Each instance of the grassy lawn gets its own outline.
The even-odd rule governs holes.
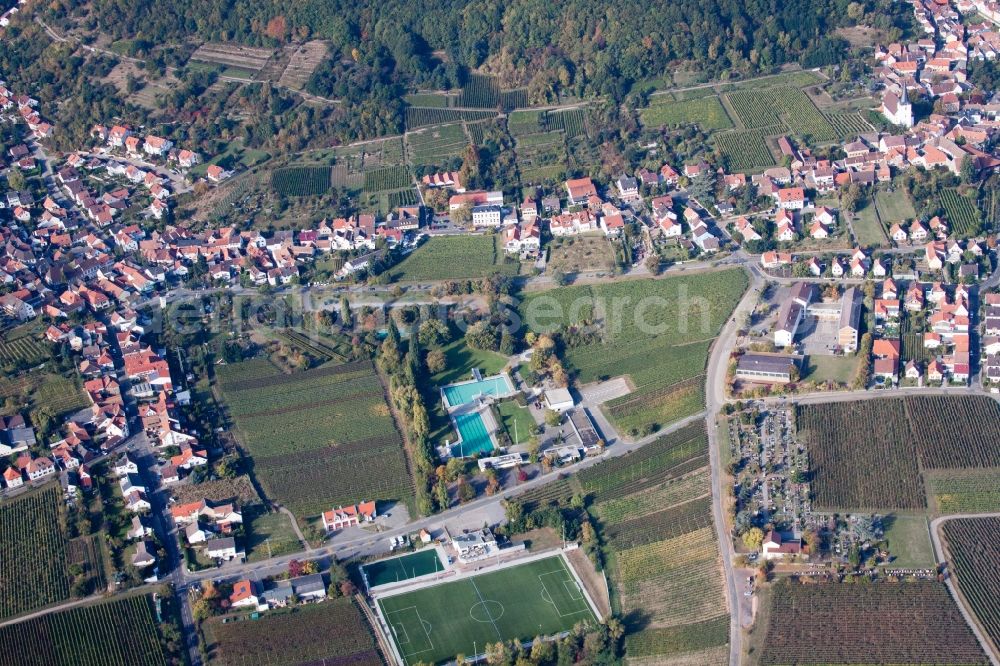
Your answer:
[[[446,370],[432,376],[422,389],[423,397],[428,409],[430,424],[430,440],[435,445],[456,441],[457,435],[448,416],[443,407],[440,395],[439,388],[445,385],[472,379],[472,368],[479,368],[484,376],[496,374],[506,366],[507,358],[494,352],[472,349],[466,345],[464,339],[460,338],[441,348],[446,358]]]
[[[479,368],[483,376],[493,375],[501,371],[507,365],[507,358],[500,354],[490,351],[474,349],[470,347],[461,338],[441,348],[446,358],[446,370],[431,376],[431,382],[434,387],[438,387],[472,378],[472,368]]]
[[[910,221],[916,217],[916,212],[907,192],[901,188],[893,191],[879,191],[876,196],[876,204],[883,223],[887,225],[897,222]]]
[[[233,141],[228,144],[225,151],[191,168],[189,172],[192,177],[204,177],[209,165],[221,165],[231,169],[239,163],[246,167],[251,167],[264,162],[270,158],[270,154],[261,150],[246,148],[238,141]]]
[[[718,96],[713,96],[683,101],[668,100],[667,96],[656,97],[649,107],[640,111],[640,119],[645,126],[650,127],[670,126],[690,124],[697,124],[705,131],[731,128],[733,124],[719,100]]]
[[[247,510],[246,537],[247,561],[259,561],[271,557],[300,552],[302,548],[287,515],[277,512],[264,513],[262,509],[256,508],[251,511]]]
[[[416,93],[404,96],[404,99],[407,103],[413,106],[417,106],[437,108],[447,108],[448,96],[443,94],[431,93]]]
[[[870,203],[863,208],[857,211],[853,220],[853,227],[859,244],[863,246],[875,246],[885,244],[887,240],[879,220],[875,205]]]
[[[843,356],[809,355],[807,359],[807,367],[802,379],[815,382],[830,381],[847,384],[852,381],[856,373],[860,360],[860,356]]]
[[[501,424],[510,437],[512,442],[526,442],[536,424],[528,408],[520,406],[515,400],[508,400],[497,405],[501,418]]]
[[[529,639],[537,635],[551,635],[570,629],[577,622],[595,618],[575,580],[560,557],[553,557],[526,564],[381,599],[377,601],[392,629],[392,634],[405,664],[434,663],[452,658],[457,654],[472,654],[490,642]]]
[[[885,537],[888,542],[890,552],[895,558],[892,562],[892,566],[907,568],[931,568],[934,564],[934,557],[928,529],[927,519],[922,516],[893,515],[885,517],[884,522],[887,526]]]

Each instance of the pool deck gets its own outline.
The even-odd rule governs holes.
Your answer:
[[[458,436],[458,440],[448,445],[448,452],[456,458],[455,451],[462,451],[462,434],[455,417],[478,412],[482,420],[494,450],[498,449],[498,443],[496,435],[500,428],[489,407],[489,400],[501,399],[515,394],[514,384],[506,371],[489,377],[483,377],[476,368],[473,373],[475,378],[470,380],[450,384],[440,388],[442,402],[451,419],[453,427]],[[476,394],[467,401],[454,405],[449,402],[447,389],[466,386],[488,382],[494,382],[501,377],[506,386],[506,392],[493,394]],[[473,455],[483,452],[477,451]],[[480,397],[487,399],[482,401]]]
[[[498,399],[507,397],[516,393],[513,382],[508,374],[504,372],[487,377],[482,377],[478,370],[474,374],[478,379],[467,380],[446,385],[440,388],[441,398],[446,411],[450,412],[463,406],[474,402],[474,397],[462,402],[456,404],[452,404],[448,397],[448,390],[457,388],[468,387],[475,384],[486,383],[494,383],[498,378],[502,378],[506,386],[506,391],[502,393],[490,394],[482,394],[484,395]]]
[[[498,449],[498,443],[496,437],[496,432],[498,432],[499,426],[494,418],[491,410],[484,406],[474,405],[474,403],[468,403],[461,407],[468,408],[463,411],[456,410],[451,413],[452,421],[459,436],[458,440],[449,446],[452,457],[472,457],[481,453],[489,453]],[[462,451],[463,439],[462,433],[454,416],[473,413],[478,413],[486,430],[486,433],[492,445],[491,451],[482,451],[474,450],[467,456],[462,456],[456,455],[455,451]]]

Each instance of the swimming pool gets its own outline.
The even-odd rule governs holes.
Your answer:
[[[453,457],[468,457],[477,455],[481,453],[488,453],[494,451],[495,445],[479,412],[473,412],[464,414],[452,415],[461,439],[461,444],[452,445],[451,449]]]
[[[506,375],[500,374],[478,380],[449,385],[442,388],[448,408],[452,408],[472,402],[474,398],[480,395],[495,396],[505,396],[514,392]]]

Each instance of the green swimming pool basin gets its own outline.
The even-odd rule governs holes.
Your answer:
[[[494,443],[480,414],[476,412],[452,416],[461,438],[461,444],[452,445],[451,451],[454,457],[469,457],[484,453],[488,453],[494,451]]]
[[[449,407],[456,407],[471,402],[478,396],[504,396],[514,392],[506,375],[495,375],[481,380],[454,384],[443,387],[444,395]]]

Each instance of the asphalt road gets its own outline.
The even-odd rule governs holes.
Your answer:
[[[707,365],[706,378],[706,428],[708,435],[713,517],[723,564],[730,615],[730,665],[739,665],[742,652],[742,638],[741,619],[745,614],[742,605],[749,603],[749,599],[741,595],[736,572],[733,566],[734,553],[730,529],[727,523],[723,500],[727,493],[724,483],[721,459],[720,442],[717,435],[716,420],[721,407],[726,403],[725,387],[729,356],[736,342],[739,321],[754,308],[763,282],[751,271],[751,284],[712,346]]]

